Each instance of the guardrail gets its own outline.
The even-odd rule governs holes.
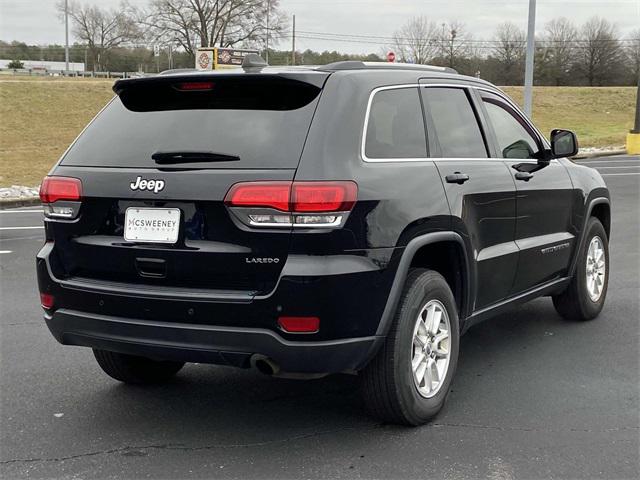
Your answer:
[[[149,75],[141,72],[103,72],[81,71],[48,70],[46,69],[14,69],[0,68],[0,74],[10,75],[35,76],[58,76],[73,77],[96,78],[128,78]]]

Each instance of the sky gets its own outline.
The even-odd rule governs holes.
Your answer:
[[[424,15],[440,24],[454,20],[463,22],[476,39],[490,40],[497,25],[509,20],[526,30],[529,0],[281,0],[281,8],[291,15],[296,14],[296,28],[299,33],[296,42],[296,50],[336,50],[349,53],[379,53],[389,46],[384,37],[389,37],[404,23],[413,16]],[[17,40],[32,44],[64,43],[64,27],[58,18],[55,8],[56,0],[0,0],[0,39],[7,41]],[[564,16],[579,24],[597,14],[618,25],[621,36],[627,36],[632,29],[640,28],[640,0],[537,0],[537,31],[541,31],[544,23],[555,17]],[[104,7],[117,7],[121,0],[79,0],[86,3],[99,4]],[[334,40],[311,38],[320,36],[317,32],[344,35],[339,39]],[[290,42],[289,38],[280,42],[277,48],[290,49]],[[128,0],[132,5],[145,6],[149,0]],[[379,38],[374,39],[358,37],[371,35]]]

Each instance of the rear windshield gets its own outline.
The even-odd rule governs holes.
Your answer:
[[[156,84],[140,84],[121,91],[88,127],[63,158],[62,164],[68,166],[129,167],[146,168],[170,168],[172,155],[179,160],[175,161],[176,168],[293,168],[297,167],[320,93],[320,88],[306,83],[286,79],[247,83],[226,79],[196,86],[198,90],[190,91],[184,81],[173,86],[166,81]],[[194,162],[186,161],[201,153],[203,157]],[[166,159],[161,164],[151,156],[158,158],[159,154]]]

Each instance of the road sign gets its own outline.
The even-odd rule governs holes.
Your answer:
[[[159,57],[160,55],[160,46],[158,44],[154,44],[153,51],[154,49],[154,55],[155,57]]]
[[[196,70],[212,70],[214,67],[214,56],[213,49],[209,49],[207,50],[198,50],[196,57]]]
[[[211,70],[228,68],[241,67],[244,57],[249,54],[259,54],[258,50],[251,50],[230,48],[208,47],[203,47],[198,49],[196,56],[196,69],[201,70]]]
[[[393,51],[389,51],[387,54],[387,61],[390,62],[395,62],[396,56],[394,52]]]

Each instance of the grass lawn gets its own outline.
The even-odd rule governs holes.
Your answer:
[[[89,79],[17,77],[3,75],[0,79],[0,187],[14,185],[34,186],[39,184],[42,178],[87,123],[113,95],[111,88],[114,80]],[[565,128],[575,130],[582,146],[600,146],[623,145],[627,131],[632,127],[636,87],[537,87],[534,92],[534,120],[545,135],[553,128]],[[522,88],[510,87],[504,89],[520,105],[522,101]]]

